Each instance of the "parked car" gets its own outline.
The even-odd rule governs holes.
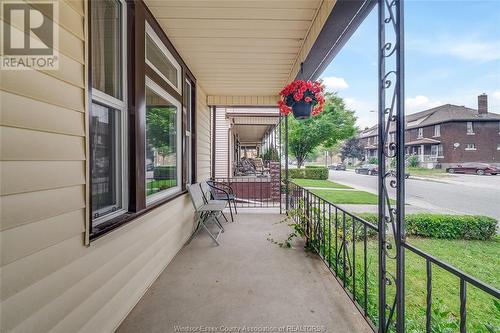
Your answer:
[[[355,173],[359,174],[376,175],[377,175],[378,171],[378,165],[374,164],[365,164],[355,168]]]
[[[340,170],[345,171],[346,169],[346,165],[341,163],[337,163],[333,164],[327,167],[331,170]]]
[[[500,169],[496,166],[484,163],[479,163],[471,162],[469,163],[458,164],[457,166],[447,168],[445,172],[452,173],[458,173],[471,174],[484,175],[488,174],[492,175],[496,175],[500,173]]]

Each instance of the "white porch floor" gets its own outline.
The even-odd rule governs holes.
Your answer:
[[[277,332],[284,327],[286,332],[294,330],[286,327],[292,325],[310,325],[322,332],[373,332],[319,258],[303,250],[303,244],[299,241],[294,249],[284,249],[267,241],[268,236],[280,240],[285,238],[290,229],[286,224],[276,224],[284,215],[269,213],[242,213],[236,215],[236,223],[224,224],[226,231],[220,237],[221,245],[217,247],[203,230],[192,242],[181,250],[121,325],[117,332],[179,332],[188,327],[192,331],[225,332],[224,328],[257,328],[256,332]]]

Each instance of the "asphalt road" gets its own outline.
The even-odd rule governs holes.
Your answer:
[[[490,216],[500,221],[500,175],[494,176],[460,175],[452,175],[443,179],[428,180],[416,179],[407,179],[405,184],[406,188],[406,203],[419,210],[455,214],[474,214]],[[334,181],[376,194],[378,190],[378,177],[374,176],[362,175],[356,174],[352,171],[330,171],[330,179]],[[395,199],[395,191],[391,190],[389,195]]]

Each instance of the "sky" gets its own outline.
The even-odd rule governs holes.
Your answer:
[[[431,1],[415,0],[405,0],[405,7],[405,99],[406,113],[410,114],[444,104],[463,105],[477,109],[477,96],[482,93],[488,94],[489,112],[500,113],[500,0],[435,0]],[[327,91],[337,92],[345,101],[349,109],[355,110],[359,129],[376,124],[377,120],[377,74],[377,10],[376,6],[348,42],[321,75]]]

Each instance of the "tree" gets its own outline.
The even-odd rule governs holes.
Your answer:
[[[176,142],[173,138],[175,138],[177,129],[176,128],[176,109],[173,107],[164,106],[166,107],[151,107],[146,109],[147,131],[147,149],[151,150],[153,148],[160,154],[165,156],[170,154],[174,151]]]
[[[364,150],[358,138],[351,138],[345,142],[342,148],[340,153],[342,162],[343,162],[348,158],[355,158],[361,160],[364,156]]]
[[[326,148],[332,147],[340,141],[351,137],[356,133],[355,124],[356,118],[353,111],[347,110],[342,99],[334,94],[326,93],[324,111],[318,115],[305,120],[295,120],[292,116],[288,118],[289,124],[289,136],[288,145],[289,153],[296,157],[299,169],[301,167],[308,156],[314,152],[315,148],[321,145]]]

